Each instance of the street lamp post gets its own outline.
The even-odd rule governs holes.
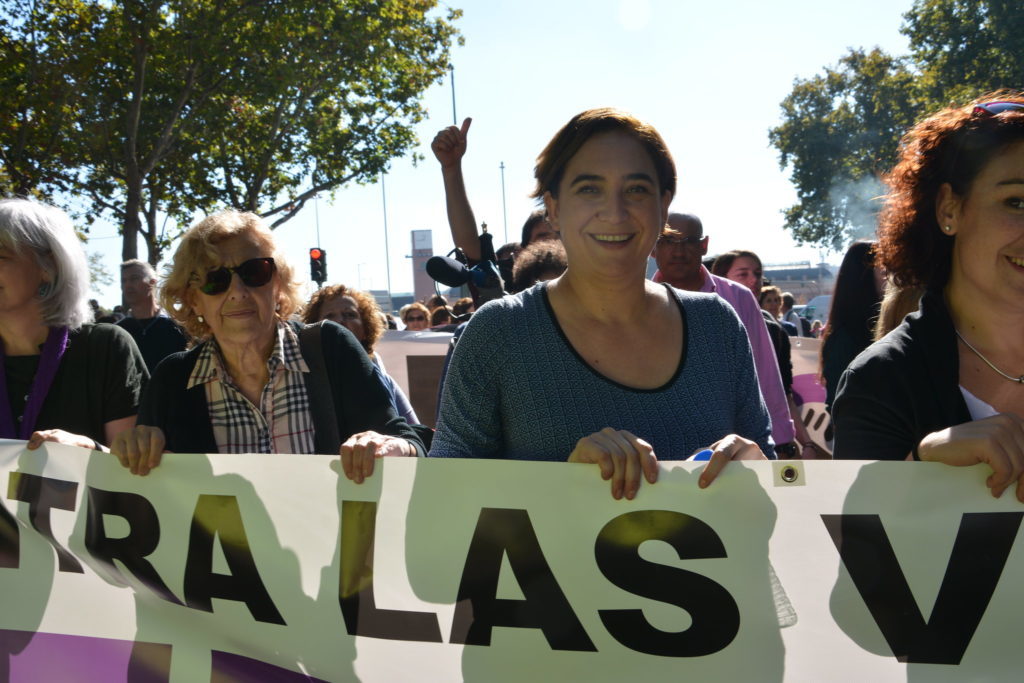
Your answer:
[[[386,191],[383,172],[380,176],[382,191],[382,203],[385,245],[386,272],[387,280],[387,286],[389,305],[392,294],[392,288],[390,270],[388,227],[386,201]]]
[[[508,237],[507,214],[505,184],[505,166],[503,160],[499,166],[501,173],[502,199],[503,207],[504,230],[505,240],[506,245],[509,241]]]
[[[458,126],[458,122],[457,118],[456,107],[455,81],[454,74],[454,67],[451,63],[449,66],[450,74],[450,78],[452,93],[453,121],[453,125]]]

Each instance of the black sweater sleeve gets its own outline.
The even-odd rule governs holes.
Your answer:
[[[322,343],[328,376],[331,382],[340,439],[343,442],[352,435],[364,431],[372,431],[405,439],[415,447],[418,455],[425,456],[425,448],[416,433],[396,411],[392,405],[387,389],[381,381],[372,362],[354,336],[342,326],[326,322],[321,325]]]

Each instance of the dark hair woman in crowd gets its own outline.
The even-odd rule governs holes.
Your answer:
[[[803,456],[805,451],[814,450],[805,427],[799,418],[800,414],[793,395],[793,374],[790,336],[776,317],[770,312],[762,310],[762,314],[773,345],[796,436],[796,443],[803,444],[798,454],[795,444],[775,447],[782,457],[794,458]],[[760,303],[763,284],[763,267],[761,259],[756,253],[746,250],[733,250],[716,257],[710,269],[712,273],[746,286]]]
[[[880,305],[884,291],[884,271],[876,266],[872,242],[855,242],[848,249],[841,264],[833,292],[828,319],[823,329],[821,351],[821,373],[826,389],[826,408],[831,411],[840,377],[852,360],[873,341],[873,332],[879,313]]]
[[[256,214],[226,211],[204,218],[184,234],[161,292],[161,304],[199,343],[188,351],[167,357],[158,367],[143,397],[137,427],[118,436],[111,449],[133,473],[144,475],[159,464],[164,449],[178,453],[341,453],[344,473],[357,482],[372,474],[375,456],[422,454],[423,445],[408,424],[397,414],[375,368],[357,339],[346,328],[328,321],[315,328],[285,322],[303,304],[293,269],[284,259],[270,231]]]
[[[762,310],[771,314],[774,319],[778,320],[781,314],[782,306],[782,295],[781,290],[777,287],[769,285],[770,286],[762,286],[758,299],[758,302]]]
[[[524,223],[521,236],[520,247],[524,249],[529,246],[535,243],[550,240],[558,240],[558,234],[552,227],[547,219],[545,209],[537,209],[531,213]]]
[[[1024,502],[1024,94],[995,93],[964,107],[944,109],[911,128],[901,143],[899,161],[887,178],[889,189],[879,228],[878,258],[898,287],[925,286],[919,311],[856,358],[841,379],[834,408],[835,454],[838,458],[922,459],[957,465],[988,464],[993,472],[986,482],[995,497],[1016,483],[1016,496]]]
[[[401,387],[387,373],[379,354],[375,353],[374,347],[384,333],[386,324],[377,302],[369,293],[349,288],[342,284],[321,287],[310,298],[302,312],[302,322],[308,326],[324,319],[340,324],[350,331],[360,343],[380,373],[380,377],[388,391],[393,405],[406,422],[411,425],[420,421]]]
[[[148,372],[135,343],[123,329],[109,324],[89,324],[93,314],[87,301],[89,274],[85,254],[68,216],[57,208],[21,199],[0,200],[0,383],[0,437],[27,440],[31,449],[48,440],[97,450],[112,442],[117,433],[133,426]]]
[[[535,243],[520,252],[514,265],[511,292],[524,291],[538,282],[550,280],[560,276],[565,270],[567,265],[565,249],[558,239],[546,239]]]
[[[438,427],[430,454],[434,456],[564,461],[598,464],[615,497],[634,497],[642,479],[656,481],[658,459],[683,459],[708,446],[715,451],[700,480],[705,487],[730,458],[764,458],[762,451],[771,452],[770,423],[758,386],[747,336],[735,312],[718,296],[683,292],[645,280],[646,261],[665,223],[676,185],[675,165],[660,135],[649,125],[615,109],[595,109],[576,115],[559,131],[537,159],[535,198],[543,199],[550,224],[559,233],[569,261],[565,274],[513,296],[487,302],[471,319],[455,349],[444,389]]]

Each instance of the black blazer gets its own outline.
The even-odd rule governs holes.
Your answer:
[[[302,354],[311,370],[306,379],[314,421],[316,453],[337,455],[342,442],[355,433],[369,430],[406,439],[415,446],[419,455],[425,455],[423,444],[415,432],[394,409],[387,391],[361,345],[347,329],[333,322],[326,321],[319,326],[322,351],[322,363],[311,357],[311,351],[307,344],[302,343]],[[182,453],[217,453],[217,447],[208,412],[205,387],[201,386],[186,389],[188,379],[197,361],[202,343],[191,350],[170,355],[159,364],[142,397],[137,424],[160,427],[166,437],[166,450]],[[323,364],[332,400],[336,432],[328,422],[333,415],[318,400],[318,383],[324,381],[316,369]]]
[[[910,315],[900,326],[858,355],[841,377],[832,414],[834,429],[834,458],[841,459],[902,460],[915,451],[921,439],[929,433],[967,422],[972,419],[959,388],[959,364],[955,330],[941,292],[929,290],[922,299],[919,311]]]

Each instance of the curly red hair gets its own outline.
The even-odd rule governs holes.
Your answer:
[[[380,315],[381,311],[375,299],[369,293],[349,288],[342,284],[326,286],[318,290],[311,296],[302,313],[302,321],[306,324],[313,324],[322,319],[321,312],[324,305],[328,300],[341,296],[351,297],[355,302],[362,321],[365,337],[361,342],[368,354],[372,354],[375,344],[383,334],[385,330],[384,321]]]
[[[1004,90],[986,94],[964,107],[947,108],[930,116],[910,129],[901,140],[898,163],[884,179],[889,188],[880,218],[876,254],[896,285],[902,287],[942,287],[949,280],[954,237],[942,232],[936,218],[936,201],[941,187],[947,182],[955,194],[962,197],[968,194],[975,179],[989,161],[1009,146],[1024,139],[1024,110],[1010,110],[994,114],[977,107],[982,104],[997,102],[1012,102],[1024,105],[1024,92]]]

